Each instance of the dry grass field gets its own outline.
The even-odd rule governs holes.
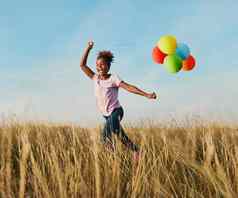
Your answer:
[[[82,128],[78,126],[67,124],[32,123],[4,122],[0,128],[0,197],[5,198],[20,197],[53,197],[57,198],[70,197],[103,197],[113,198],[136,197],[157,197],[161,198],[178,197],[215,198],[220,197],[234,198],[238,197],[238,127],[219,123],[197,124],[161,126],[148,123],[140,126],[126,126],[125,128],[130,138],[141,146],[141,160],[136,168],[133,162],[131,150],[129,152],[118,140],[116,150],[114,154],[106,149],[99,143],[99,128],[92,129]]]

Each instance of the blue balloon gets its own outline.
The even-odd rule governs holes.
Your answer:
[[[190,54],[190,50],[188,46],[186,44],[182,43],[178,43],[176,50],[176,54],[183,60],[187,59]]]

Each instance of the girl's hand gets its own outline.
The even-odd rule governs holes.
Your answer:
[[[92,49],[94,45],[94,42],[93,41],[89,41],[88,44],[88,49]]]
[[[155,93],[155,92],[152,93],[147,94],[146,98],[147,97],[149,99],[156,99],[157,97]]]

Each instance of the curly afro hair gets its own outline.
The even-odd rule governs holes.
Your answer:
[[[111,66],[111,64],[114,60],[114,56],[111,51],[100,51],[98,54],[97,59],[101,59],[100,58],[104,59],[109,66]]]

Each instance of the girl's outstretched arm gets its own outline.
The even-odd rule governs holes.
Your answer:
[[[155,92],[151,93],[144,92],[144,91],[140,89],[133,85],[131,85],[123,81],[122,81],[119,86],[120,87],[121,87],[126,90],[132,93],[147,97],[147,98],[152,99],[156,99],[157,96],[156,96]]]
[[[90,51],[93,47],[94,43],[91,41],[89,41],[88,44],[87,48],[85,50],[80,62],[80,66],[81,68],[88,77],[92,79],[95,74],[87,65],[87,61],[88,55]]]

